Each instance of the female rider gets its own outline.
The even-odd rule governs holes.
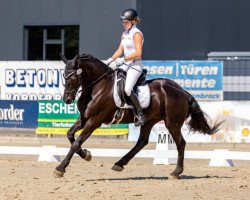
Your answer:
[[[142,108],[138,99],[136,95],[133,90],[134,85],[136,84],[137,80],[141,74],[143,67],[141,60],[142,53],[143,41],[144,41],[142,32],[135,26],[139,21],[139,17],[136,10],[132,9],[128,9],[123,12],[121,16],[122,24],[125,30],[122,34],[120,45],[111,58],[110,58],[105,62],[108,66],[114,61],[117,67],[121,68],[127,72],[125,86],[125,90],[124,88],[126,94],[129,98],[135,109],[137,116],[138,120],[137,125],[143,125],[145,122],[145,118],[143,114]]]

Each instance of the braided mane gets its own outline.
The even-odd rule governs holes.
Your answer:
[[[79,56],[79,60],[87,60],[95,64],[95,66],[99,68],[101,70],[105,69],[103,70],[107,71],[110,70],[113,74],[113,70],[111,70],[111,68],[107,66],[107,65],[97,58],[90,54],[83,54]]]

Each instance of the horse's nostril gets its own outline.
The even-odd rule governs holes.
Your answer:
[[[68,104],[72,103],[71,102],[71,99],[66,99],[65,103]]]

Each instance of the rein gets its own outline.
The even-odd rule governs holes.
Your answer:
[[[108,70],[99,77],[94,81],[92,82],[88,85],[80,90],[79,92],[81,92],[86,89],[93,85],[102,79],[106,74],[112,70],[112,68],[111,68]],[[78,70],[80,69],[79,66],[80,62],[78,62],[78,68],[77,66]],[[79,74],[80,76],[81,74],[82,73]],[[81,80],[81,75],[80,77]]]
[[[101,75],[101,76],[91,83],[84,88],[82,88],[82,90],[87,88],[93,85],[102,79],[108,72],[112,70],[111,67],[110,69]]]
[[[78,77],[79,76],[80,77],[79,82],[79,86],[81,82],[81,75],[82,71],[79,67],[79,62],[78,65],[78,70],[64,70],[67,71],[73,71],[71,72],[66,76],[67,75],[63,75],[65,79],[69,79],[72,75],[76,73]],[[107,74],[112,70],[114,69],[111,68],[108,70],[99,77],[94,81],[90,83],[90,84],[78,91],[79,93],[83,91],[84,90],[85,90],[99,81]],[[72,90],[74,91],[65,91],[65,93],[69,93],[74,92],[79,89],[79,88],[77,89]],[[78,71],[79,70],[81,71]]]

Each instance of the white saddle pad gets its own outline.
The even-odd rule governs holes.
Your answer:
[[[138,86],[138,98],[142,108],[147,108],[149,106],[150,102],[150,90],[148,85],[144,85],[146,86]],[[132,106],[127,104],[124,104],[124,106],[120,106],[122,105],[122,102],[118,94],[117,89],[117,76],[115,76],[115,80],[113,96],[116,106],[120,108],[132,108]]]

